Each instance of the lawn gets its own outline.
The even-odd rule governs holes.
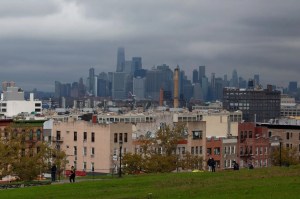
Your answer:
[[[155,174],[146,174],[134,176],[125,176],[121,178],[100,179],[73,183],[47,185],[43,186],[3,190],[0,191],[0,198],[20,198],[24,199],[28,198],[32,199],[39,198],[61,198],[65,199],[70,198],[74,198],[129,199],[143,199],[150,198],[154,199],[161,198],[224,198],[241,198],[246,199],[251,198],[255,199],[262,198],[270,198],[274,199],[279,198],[286,198],[290,199],[295,198],[300,198],[300,166],[294,167],[277,167],[251,170],[245,169],[238,171],[226,171],[213,173],[207,172],[191,173],[193,172],[181,173]]]

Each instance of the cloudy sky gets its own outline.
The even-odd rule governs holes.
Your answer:
[[[230,78],[233,69],[237,69],[238,74],[248,79],[259,72],[263,84],[274,83],[280,86],[287,86],[289,81],[299,81],[300,39],[300,0],[189,0],[43,0],[0,0],[0,81],[15,81],[19,87],[29,90],[35,89],[47,91],[54,91],[54,81],[58,80],[64,83],[76,81],[81,77],[87,77],[89,68],[94,66],[96,73],[116,71],[116,64],[117,48],[121,46],[125,47],[125,55],[127,60],[134,56],[141,56],[143,60],[143,68],[150,69],[153,65],[168,64],[172,69],[178,64],[191,78],[192,70],[201,65],[206,65],[207,77],[214,71],[217,77],[222,77],[226,73]]]

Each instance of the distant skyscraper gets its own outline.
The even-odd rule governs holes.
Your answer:
[[[116,72],[122,72],[124,71],[125,63],[125,49],[123,47],[119,47],[121,48],[118,48],[117,57],[117,67]]]
[[[254,77],[254,85],[256,86],[260,85],[260,81],[259,74],[255,74]]]
[[[207,76],[205,74],[205,66],[199,66],[199,78],[200,82],[202,78],[203,77]]]
[[[133,73],[138,70],[142,69],[142,58],[140,57],[133,57],[132,60],[132,67]]]
[[[194,84],[199,82],[199,74],[198,70],[194,69],[193,72],[193,82]]]
[[[94,68],[90,68],[89,71],[89,76],[88,85],[89,93],[95,95],[96,93],[96,88],[95,90],[96,85],[95,87],[96,81],[95,74],[95,70]]]
[[[289,82],[288,91],[291,92],[296,92],[297,90],[297,82],[295,81],[291,81]]]
[[[230,81],[230,86],[233,87],[239,88],[237,87],[239,86],[238,79],[238,75],[236,70],[234,68],[232,75],[232,77]]]

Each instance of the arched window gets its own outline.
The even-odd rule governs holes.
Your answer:
[[[41,138],[41,130],[39,129],[37,129],[36,133],[37,137],[37,141],[38,139],[40,142]]]

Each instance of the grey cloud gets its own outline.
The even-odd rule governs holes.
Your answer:
[[[207,73],[215,72],[217,76],[231,75],[233,69],[237,69],[239,74],[246,78],[261,72],[261,79],[267,83],[286,82],[299,79],[297,72],[299,62],[298,57],[300,49],[299,26],[300,14],[297,10],[300,6],[300,2],[293,0],[282,1],[276,0],[249,0],[243,1],[231,0],[225,1],[193,0],[188,1],[172,0],[151,1],[129,0],[124,1],[114,0],[60,0],[46,1],[30,0],[26,8],[18,13],[18,9],[23,5],[18,0],[8,6],[10,1],[4,1],[5,8],[11,7],[0,14],[0,26],[3,27],[0,33],[0,80],[13,80],[29,87],[36,84],[28,82],[36,82],[37,88],[54,88],[54,80],[65,82],[77,81],[81,77],[87,77],[89,67],[95,67],[97,73],[104,71],[114,71],[116,63],[116,53],[118,46],[124,46],[127,60],[134,56],[142,56],[145,69],[163,63],[169,64],[173,68],[178,64],[185,70],[187,75],[191,76],[192,70],[200,65],[207,65]],[[7,19],[8,16],[18,17]]]

